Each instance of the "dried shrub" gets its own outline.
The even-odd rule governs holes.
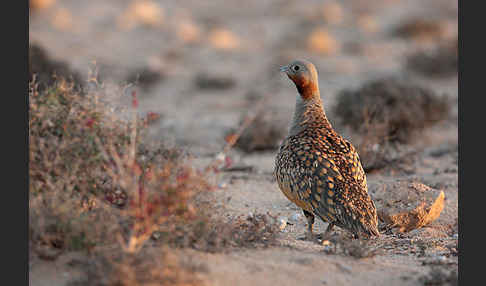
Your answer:
[[[339,254],[352,257],[356,259],[360,259],[372,257],[381,254],[382,250],[378,247],[374,241],[358,239],[343,237],[337,238],[335,237],[327,241],[323,241],[323,245],[326,246],[323,251],[328,254]]]
[[[196,75],[194,82],[197,88],[201,89],[214,90],[224,90],[233,88],[237,84],[234,78],[229,76],[219,75],[212,75],[204,73],[200,73]]]
[[[135,111],[116,108],[104,100],[108,95],[102,91],[93,91],[82,94],[73,89],[73,85],[59,80],[55,85],[39,93],[35,83],[30,83],[29,98],[30,109],[29,118],[29,217],[30,251],[45,259],[54,259],[64,251],[81,250],[98,255],[105,255],[102,249],[107,246],[113,247],[122,253],[136,255],[147,243],[152,233],[164,222],[189,220],[196,215],[196,195],[211,189],[211,185],[207,180],[208,174],[194,168],[175,150],[164,150],[163,146],[155,149],[141,143],[147,121],[139,119]],[[132,108],[138,105],[136,94],[132,94]],[[115,200],[121,193],[124,202],[120,203]],[[116,264],[112,267],[131,267]]]
[[[238,218],[230,221],[211,216],[213,205],[200,199],[211,191],[210,174],[218,169],[212,164],[199,170],[192,166],[182,150],[144,143],[144,132],[149,121],[140,119],[136,112],[138,102],[136,94],[132,94],[131,108],[116,107],[110,99],[110,95],[123,96],[122,90],[108,91],[101,87],[82,94],[74,89],[72,83],[60,80],[43,91],[39,91],[35,82],[30,83],[29,96],[30,111],[29,116],[29,238],[30,252],[36,254],[41,258],[53,260],[66,251],[79,250],[86,252],[96,261],[102,264],[89,275],[89,285],[144,285],[152,283],[167,285],[199,285],[191,269],[174,262],[170,255],[182,256],[168,250],[164,255],[147,254],[152,238],[156,232],[167,234],[160,240],[163,247],[193,248],[204,251],[219,251],[233,247],[255,247],[275,244],[278,232],[267,218],[258,215],[247,219]]]
[[[29,187],[30,237],[34,251],[49,246],[64,250],[77,249],[84,249],[95,244],[96,239],[104,239],[104,233],[96,231],[95,226],[91,222],[99,216],[109,215],[105,212],[87,212],[96,205],[96,201],[90,199],[97,188],[97,184],[101,185],[104,178],[103,171],[103,161],[99,154],[94,137],[103,135],[103,129],[99,126],[102,121],[102,113],[94,107],[89,97],[84,96],[73,90],[73,85],[63,81],[59,81],[53,86],[41,92],[38,91],[36,83],[31,83],[29,93]],[[107,223],[110,219],[103,218]],[[111,134],[112,130],[105,128]],[[98,204],[101,211],[102,205]]]
[[[457,40],[452,43],[446,43],[429,52],[418,52],[408,57],[407,62],[407,67],[410,69],[428,77],[446,77],[456,75],[458,70],[458,50]]]
[[[439,21],[433,19],[417,18],[406,21],[395,28],[393,32],[395,36],[409,39],[424,40],[428,40],[440,38],[444,36],[446,32],[446,27]]]
[[[161,243],[170,245],[171,247],[184,248],[188,247],[207,252],[219,252],[235,248],[265,248],[270,246],[279,245],[277,241],[279,230],[273,218],[268,215],[262,214],[257,214],[249,216],[240,216],[226,220],[218,217],[203,216],[185,224],[170,225],[166,223],[163,227],[158,239]]]
[[[414,170],[413,161],[417,154],[417,150],[407,150],[406,145],[411,142],[427,128],[447,118],[451,105],[447,96],[438,96],[432,90],[394,78],[385,78],[366,83],[361,87],[355,90],[345,89],[338,94],[337,103],[334,107],[333,112],[337,116],[339,123],[350,128],[356,135],[353,142],[359,152],[364,169],[368,172],[385,168],[412,174]]]
[[[30,160],[29,164],[30,188],[31,193],[38,193],[51,190],[62,190],[70,193],[74,191],[87,194],[104,180],[104,161],[95,140],[102,137],[105,142],[110,138],[118,143],[125,143],[130,139],[126,134],[121,122],[112,121],[103,114],[103,109],[99,107],[93,94],[82,95],[73,89],[73,85],[65,81],[58,81],[54,86],[42,92],[38,91],[36,85],[32,84],[29,94],[30,111],[29,116],[29,150]]]
[[[29,193],[29,227],[30,251],[45,260],[53,260],[66,251],[84,251],[91,252],[96,245],[104,244],[108,244],[116,242],[110,232],[118,229],[121,222],[119,218],[116,210],[110,210],[106,205],[102,204],[98,201],[89,200],[88,198],[77,193],[69,193],[61,191],[50,190],[36,195]],[[93,222],[103,221],[103,224],[97,224]]]
[[[335,114],[339,117],[343,125],[349,126],[355,131],[361,134],[369,134],[382,139],[380,143],[388,141],[392,142],[409,143],[415,136],[426,128],[446,118],[450,110],[450,103],[446,96],[437,96],[434,91],[418,85],[393,78],[387,78],[366,83],[357,90],[343,90],[338,95],[338,101],[334,109]]]
[[[355,240],[344,240],[341,242],[343,249],[344,253],[348,255],[357,259],[367,258],[375,256],[381,251],[375,247],[370,243],[367,242],[363,240],[357,240],[353,239]]]
[[[248,152],[275,150],[279,147],[280,142],[285,138],[288,128],[284,120],[280,120],[278,110],[267,109],[263,112],[259,112],[253,117],[250,125],[244,129],[234,146],[239,149]],[[236,130],[232,129],[225,133],[227,137],[235,134]],[[240,126],[247,120],[247,116],[243,116],[240,121]]]
[[[165,79],[165,75],[164,75],[160,72],[148,67],[143,67],[145,68],[139,68],[133,71],[126,77],[126,81],[130,83],[133,83],[141,87],[145,90],[147,90],[159,82],[163,81]]]
[[[415,167],[414,162],[415,162],[420,151],[415,149],[409,151],[403,144],[387,142],[385,138],[376,135],[376,133],[368,134],[363,135],[355,142],[364,170],[368,173],[379,170],[387,170],[393,172],[400,172],[408,174],[413,174],[415,171]]]

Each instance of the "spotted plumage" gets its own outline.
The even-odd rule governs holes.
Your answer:
[[[365,173],[360,162],[359,156],[354,147],[333,129],[325,114],[320,96],[317,79],[317,71],[312,63],[303,60],[299,60],[281,68],[295,84],[299,93],[293,117],[290,126],[288,135],[281,145],[275,161],[275,174],[279,187],[286,197],[302,209],[308,221],[309,233],[312,237],[312,228],[314,221],[314,215],[329,223],[326,235],[335,225],[347,230],[357,236],[361,234],[369,235],[378,235],[376,207],[368,193]]]

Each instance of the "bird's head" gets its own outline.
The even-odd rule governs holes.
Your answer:
[[[315,67],[311,62],[304,60],[296,60],[289,64],[280,68],[280,72],[285,72],[289,78],[293,81],[297,88],[299,93],[304,100],[314,98],[312,97],[319,96],[318,77],[317,71]]]

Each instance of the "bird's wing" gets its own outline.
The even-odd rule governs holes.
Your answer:
[[[343,138],[341,138],[342,142],[341,146],[336,153],[330,154],[332,158],[338,167],[342,175],[347,179],[356,181],[367,193],[367,189],[366,176],[364,170],[361,163],[360,157],[355,148],[350,142]]]
[[[330,222],[354,232],[362,231],[371,232],[366,229],[373,229],[376,219],[376,210],[373,203],[366,190],[361,187],[357,182],[346,180],[341,173],[335,162],[328,154],[318,151],[309,143],[300,144],[292,143],[292,152],[282,152],[278,160],[280,160],[278,170],[276,170],[277,180],[281,189],[287,197],[298,206],[319,216],[325,221]]]

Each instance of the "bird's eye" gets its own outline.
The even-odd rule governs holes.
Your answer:
[[[297,65],[295,65],[293,68],[294,71],[297,71],[301,68]]]

